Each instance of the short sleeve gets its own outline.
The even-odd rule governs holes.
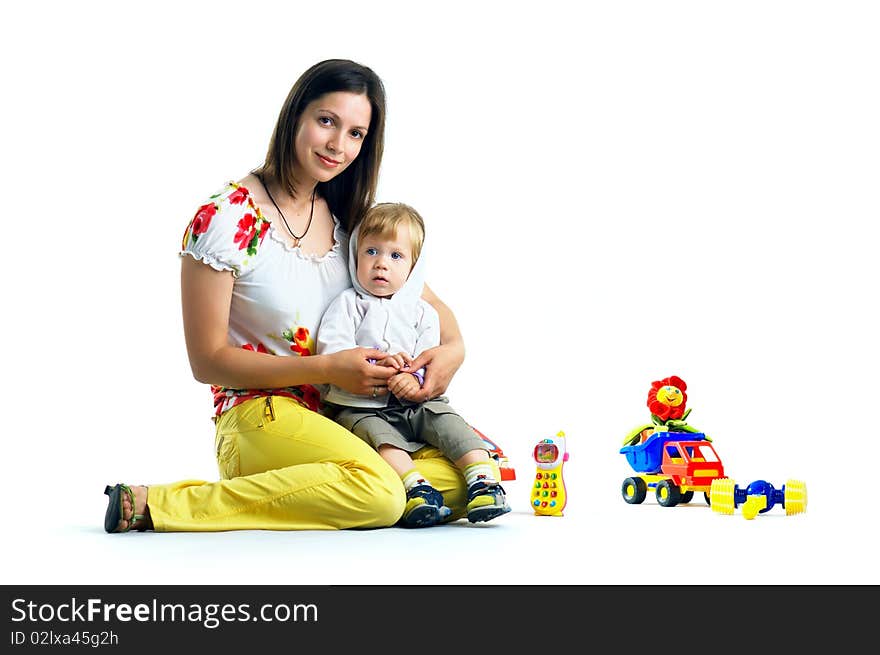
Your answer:
[[[255,205],[246,187],[230,182],[198,208],[183,235],[180,256],[188,255],[209,265],[214,269],[231,271],[238,278],[252,263],[270,226],[269,222]]]

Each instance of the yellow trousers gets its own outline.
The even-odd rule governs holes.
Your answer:
[[[155,531],[217,531],[254,529],[277,530],[308,530],[387,527],[395,524],[402,514],[406,499],[401,479],[371,446],[334,422],[286,397],[255,398],[228,410],[217,420],[215,445],[221,481],[189,480],[149,487],[148,504]],[[445,504],[453,510],[452,519],[463,517],[466,490],[461,472],[436,449],[428,445],[412,455],[418,469],[444,496]]]

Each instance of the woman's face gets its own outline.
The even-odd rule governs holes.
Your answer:
[[[320,182],[327,182],[344,171],[359,154],[370,125],[371,115],[371,105],[366,95],[347,92],[332,92],[324,95],[309,103],[301,116],[295,134],[295,150],[298,167],[302,175]]]

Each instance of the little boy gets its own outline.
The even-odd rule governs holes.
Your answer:
[[[390,392],[369,396],[356,395],[330,385],[322,397],[333,419],[373,446],[401,477],[408,497],[401,522],[405,527],[430,527],[452,514],[441,494],[419,471],[410,454],[429,444],[439,448],[463,473],[467,486],[467,517],[470,522],[488,521],[510,511],[503,488],[498,482],[484,441],[449,405],[444,395],[418,404],[410,399],[422,386],[425,370],[409,371],[411,363],[423,350],[439,345],[439,317],[433,307],[422,299],[424,266],[421,254],[425,234],[424,221],[413,208],[401,203],[381,203],[371,208],[351,236],[349,246],[349,268],[353,285],[333,301],[324,314],[317,335],[317,354],[331,353],[358,346],[378,348],[388,354],[375,365],[395,366],[400,372],[388,380]]]

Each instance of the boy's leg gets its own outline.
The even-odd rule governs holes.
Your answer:
[[[446,505],[452,510],[452,516],[447,520],[456,520],[467,516],[467,489],[463,472],[457,468],[453,462],[443,455],[439,449],[433,446],[426,446],[413,454],[413,460],[418,468],[433,484],[442,494]],[[490,458],[489,464],[496,478],[500,480],[500,473],[497,463]]]
[[[467,517],[470,522],[482,522],[491,520],[511,511],[506,498],[506,494],[498,479],[498,468],[490,466],[490,458],[485,450],[481,449],[468,452],[457,460],[456,464],[463,472],[467,489]]]
[[[443,497],[437,489],[432,486],[431,481],[422,474],[415,465],[409,452],[388,444],[381,444],[378,448],[380,455],[399,475],[405,490],[407,501],[400,522],[403,526],[411,528],[430,527],[445,519],[451,514],[451,510],[445,506]]]
[[[500,473],[497,464],[489,455],[485,443],[469,424],[444,401],[435,400],[427,402],[411,413],[410,422],[426,442],[430,443],[448,456],[462,473],[466,490],[465,509],[468,520],[472,522],[488,521],[510,511],[503,488],[499,485]]]
[[[405,498],[399,477],[375,450],[340,425],[286,398],[274,397],[253,399],[229,410],[218,420],[216,441],[218,462],[223,480],[214,483],[194,480],[150,487],[148,501],[154,528],[158,531],[206,531],[248,529],[329,529],[386,527],[394,524],[402,514]]]

